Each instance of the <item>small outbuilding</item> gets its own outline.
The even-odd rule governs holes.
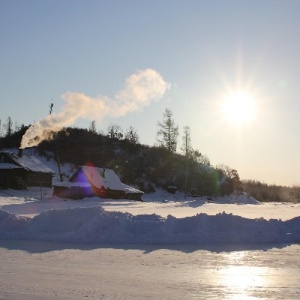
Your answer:
[[[123,184],[119,178],[113,170],[104,168],[100,168],[92,166],[80,166],[75,172],[69,179],[70,180],[58,183],[53,186],[53,194],[60,197],[67,198],[76,199],[80,199],[87,197],[97,196],[101,198],[128,199],[142,201],[141,197],[144,193],[141,191],[130,186]]]
[[[31,155],[24,154],[20,150],[18,154],[6,151],[0,151],[0,188],[7,188],[20,189],[32,186],[52,187],[52,179],[54,175],[54,172],[35,157]]]

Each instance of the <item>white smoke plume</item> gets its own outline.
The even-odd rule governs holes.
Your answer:
[[[104,96],[97,98],[92,98],[82,93],[68,92],[60,97],[65,101],[62,110],[57,114],[51,114],[32,125],[25,133],[22,138],[20,148],[32,147],[37,145],[42,141],[49,138],[49,131],[56,132],[65,127],[74,124],[77,119],[82,118],[92,120],[100,120],[108,116],[119,117],[135,111],[140,110],[146,106],[150,105],[151,102],[159,100],[169,88],[169,84],[165,82],[161,75],[153,69],[147,69],[138,72],[132,75],[126,80],[124,89],[117,93],[114,100]]]

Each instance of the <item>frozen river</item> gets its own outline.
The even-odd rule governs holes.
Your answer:
[[[0,241],[0,263],[1,267],[0,288],[0,299],[179,299],[300,299],[300,261],[299,257],[300,245],[270,245],[245,247],[239,246],[179,246],[141,245],[101,246],[60,244],[44,242],[20,241]]]
[[[11,191],[0,196],[1,217],[0,262],[0,299],[16,300],[83,299],[259,299],[300,299],[300,244],[299,220],[300,204],[286,203],[257,203],[249,204],[249,198],[233,197],[218,199],[209,204],[199,199],[175,200],[162,198],[141,202],[88,199],[81,201],[66,201],[56,198],[48,198],[44,194],[42,201],[30,190],[25,192]],[[226,245],[208,246],[209,241],[226,241]],[[230,241],[243,241],[246,245],[230,245]],[[101,245],[87,244],[101,241]],[[278,244],[265,244],[273,240]],[[284,241],[295,243],[289,246]]]

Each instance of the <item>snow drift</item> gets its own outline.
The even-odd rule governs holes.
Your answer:
[[[31,218],[17,216],[0,210],[0,239],[42,240],[47,241],[77,243],[122,244],[179,244],[238,243],[249,244],[272,243],[300,243],[300,216],[286,221],[279,220],[251,219],[224,213],[211,216],[202,213],[191,217],[179,218],[170,215],[165,218],[155,214],[149,215],[133,215],[128,213],[114,212],[109,212],[100,207],[92,208],[77,208],[61,210],[50,210]]]

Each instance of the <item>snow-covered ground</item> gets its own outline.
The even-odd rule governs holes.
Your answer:
[[[163,192],[159,192],[144,196],[144,202],[140,202],[124,200],[102,199],[96,197],[79,200],[68,200],[52,196],[51,189],[32,188],[27,191],[4,190],[0,192],[0,238],[5,239],[40,240],[58,242],[80,243],[147,244],[174,244],[183,243],[194,244],[217,243],[244,243],[248,244],[275,243],[300,243],[300,204],[290,204],[276,203],[260,204],[254,199],[246,195],[233,196],[214,198],[209,201],[205,198],[186,198],[178,193],[174,195]]]
[[[144,196],[144,202],[90,198],[79,200],[69,200],[52,197],[51,189],[32,188],[26,191],[6,190],[0,192],[0,263],[1,267],[0,282],[0,299],[44,300],[55,299],[284,299],[299,299],[300,291],[299,285],[300,275],[299,255],[300,229],[300,204],[267,203],[263,204],[245,195],[217,198],[210,201],[204,198],[186,198],[179,194],[172,195],[164,192]]]
[[[144,203],[124,200],[100,199],[96,197],[79,200],[70,200],[53,197],[51,188],[31,188],[26,191],[6,190],[0,191],[0,299],[163,299],[300,299],[300,263],[299,256],[300,244],[300,204],[284,203],[260,203],[246,195],[222,197],[212,199],[185,197],[181,194],[174,195],[161,191],[143,196]]]
[[[144,202],[90,198],[79,200],[69,200],[53,197],[51,189],[32,188],[26,191],[5,190],[0,192],[0,263],[1,267],[0,282],[0,299],[44,300],[55,299],[299,299],[300,292],[299,283],[300,278],[299,251],[300,231],[299,204],[269,203],[264,205],[244,195],[212,199],[211,202],[204,198],[185,198],[181,195],[173,195],[162,192],[144,196]]]

